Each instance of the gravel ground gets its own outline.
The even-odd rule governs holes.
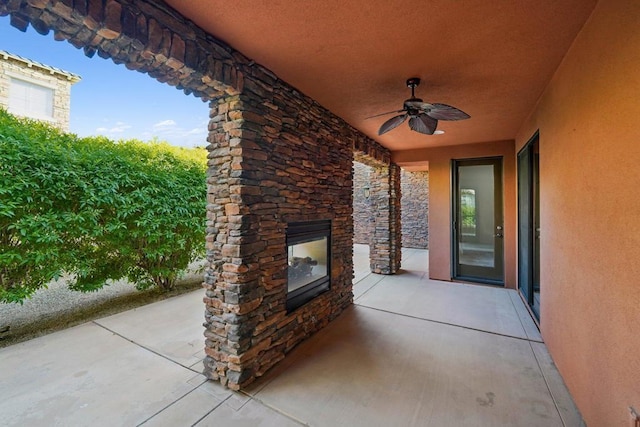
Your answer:
[[[201,286],[203,261],[199,261],[191,264],[183,277],[179,279],[174,290],[167,292],[162,292],[157,289],[137,291],[133,284],[125,280],[114,282],[95,292],[84,293],[68,290],[64,278],[50,283],[47,289],[41,289],[22,304],[0,304],[0,348],[55,331],[146,304],[188,292]]]

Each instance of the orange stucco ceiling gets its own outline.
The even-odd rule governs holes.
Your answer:
[[[343,119],[393,151],[429,147],[513,139],[521,124],[533,107],[577,34],[595,6],[597,0],[416,0],[412,1],[386,0],[324,0],[320,1],[294,0],[168,0],[169,4],[205,30],[269,69]],[[411,94],[404,81],[410,77],[420,77],[422,81],[415,94],[426,101],[450,104],[470,114],[471,119],[455,122],[439,122],[444,135],[427,136],[410,131],[406,123],[380,137],[376,131],[389,116],[365,119],[377,113],[401,109],[403,101]]]

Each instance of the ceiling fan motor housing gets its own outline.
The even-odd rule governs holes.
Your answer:
[[[412,89],[416,87],[420,84],[420,78],[415,77],[413,78],[409,78],[406,83],[408,87],[412,88]]]

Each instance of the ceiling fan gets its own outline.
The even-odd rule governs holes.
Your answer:
[[[378,132],[378,135],[382,135],[397,127],[409,117],[409,126],[411,130],[428,135],[433,135],[436,130],[439,120],[445,120],[450,121],[467,119],[471,117],[462,111],[446,104],[436,103],[431,104],[425,102],[421,99],[414,96],[415,89],[420,83],[420,78],[409,78],[406,85],[411,88],[411,98],[404,101],[403,108],[400,110],[383,113],[368,117],[367,119],[394,113],[404,113],[393,117],[383,123]]]

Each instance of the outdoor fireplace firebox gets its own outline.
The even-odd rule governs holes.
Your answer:
[[[288,223],[287,232],[288,274],[288,288],[286,308],[289,313],[322,293],[330,289],[330,276],[331,220],[319,220],[315,221]]]

